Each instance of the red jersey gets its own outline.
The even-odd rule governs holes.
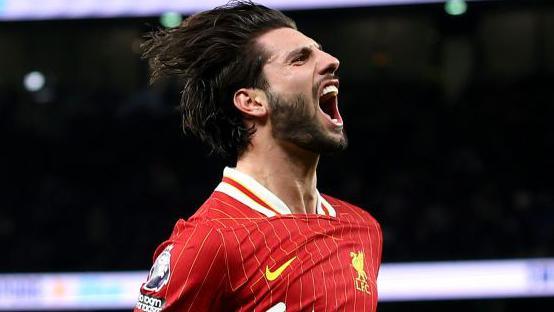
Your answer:
[[[318,194],[317,214],[292,214],[289,208],[275,195],[249,176],[227,167],[223,179],[210,197],[190,219],[178,221],[170,238],[159,246],[154,255],[155,261],[147,280],[142,286],[135,311],[268,311],[272,312],[293,311],[376,311],[377,301],[377,289],[376,284],[382,249],[382,235],[379,224],[370,214],[355,206],[328,196]]]

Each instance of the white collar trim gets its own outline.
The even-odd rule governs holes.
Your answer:
[[[253,209],[269,217],[281,214],[293,214],[284,202],[269,190],[250,176],[237,170],[234,168],[226,167],[223,173],[224,179],[229,178],[240,185],[234,185],[223,180],[215,190],[226,194]],[[316,208],[316,213],[322,215],[336,216],[336,212],[333,208],[320,194],[316,189],[318,197]],[[250,195],[239,188],[244,188],[263,202],[260,203]]]

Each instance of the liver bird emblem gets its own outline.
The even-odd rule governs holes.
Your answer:
[[[355,270],[357,271],[358,275],[357,279],[364,281],[368,280],[367,279],[367,275],[364,270],[364,255],[362,251],[358,251],[357,253],[355,252],[350,252],[350,256],[352,257],[352,264]]]

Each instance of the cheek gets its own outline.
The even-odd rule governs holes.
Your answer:
[[[289,67],[291,68],[284,69],[274,73],[273,75],[267,75],[268,81],[271,89],[282,94],[297,94],[301,93],[306,94],[311,96],[313,88],[312,77],[307,71],[302,71],[294,67]]]

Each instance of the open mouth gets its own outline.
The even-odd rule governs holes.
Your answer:
[[[338,88],[336,85],[330,84],[322,88],[321,94],[319,100],[319,105],[323,114],[327,117],[329,121],[337,127],[343,127],[343,121],[340,115],[338,108]]]

